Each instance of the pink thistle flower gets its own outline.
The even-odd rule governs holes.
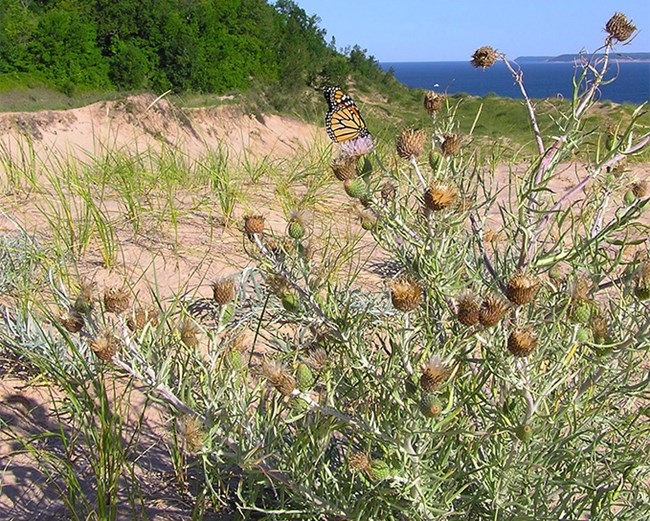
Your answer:
[[[367,154],[373,149],[374,145],[371,135],[366,135],[360,136],[355,139],[349,140],[342,143],[340,148],[342,155],[358,158]]]

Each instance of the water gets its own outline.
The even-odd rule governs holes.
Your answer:
[[[468,62],[393,62],[380,64],[385,71],[392,67],[398,80],[411,87],[428,89],[451,94],[461,92],[481,96],[491,93],[504,97],[521,98],[521,92],[504,64],[499,62],[492,67],[484,70],[475,68]],[[530,98],[562,97],[571,99],[574,64],[567,62],[526,62],[520,64],[524,74],[524,84]],[[601,88],[601,100],[608,100],[619,103],[625,102],[639,104],[650,100],[650,62],[624,62],[618,64],[618,77],[615,82]],[[617,64],[611,64],[610,77],[617,73]]]

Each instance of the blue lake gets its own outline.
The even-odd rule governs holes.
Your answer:
[[[428,89],[451,94],[461,92],[481,96],[491,93],[504,97],[521,98],[521,92],[504,64],[499,62],[492,67],[484,70],[475,68],[468,62],[388,62],[379,64],[384,70],[393,69],[396,77],[399,81],[411,87]],[[610,64],[609,80],[618,75],[615,81],[601,88],[600,99],[621,103],[640,104],[650,99],[650,62],[620,62]],[[575,67],[571,62],[522,62],[521,66],[526,90],[531,98],[561,97],[568,98],[572,96],[572,84]]]

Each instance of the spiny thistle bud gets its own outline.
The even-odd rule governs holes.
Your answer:
[[[394,200],[397,192],[397,188],[395,184],[388,181],[381,189],[381,197],[384,203],[387,203]]]
[[[83,314],[88,313],[92,310],[93,304],[93,296],[94,284],[90,281],[83,279],[80,283],[79,290],[79,294],[76,299],[74,307],[79,313]]]
[[[429,418],[435,417],[441,413],[443,408],[442,403],[438,397],[434,394],[427,394],[422,397],[419,404],[419,408],[423,415]]]
[[[221,306],[229,304],[234,300],[236,295],[235,283],[232,277],[228,277],[219,279],[213,282],[212,286],[214,302]]]
[[[334,175],[338,180],[343,181],[354,179],[357,175],[357,158],[349,156],[340,156],[332,160],[331,165],[330,165]]]
[[[295,379],[293,377],[288,371],[285,366],[275,361],[265,359],[262,363],[261,371],[268,381],[283,395],[290,395],[297,387]]]
[[[633,194],[636,198],[643,198],[649,195],[648,185],[648,181],[642,180],[637,182],[632,185],[631,190]]]
[[[158,324],[158,313],[154,308],[145,309],[141,307],[138,307],[127,320],[126,324],[130,331],[135,332],[143,329],[147,323],[152,323],[154,326]]]
[[[359,199],[366,197],[367,193],[367,186],[365,181],[361,178],[356,178],[352,179],[344,180],[344,189],[347,195],[352,198]]]
[[[191,319],[185,318],[181,323],[178,329],[182,343],[191,348],[197,346],[199,342],[198,337],[199,330],[197,326],[193,323]]]
[[[130,303],[130,295],[129,290],[125,287],[118,288],[110,287],[104,293],[103,298],[105,311],[113,313],[119,314],[127,310]]]
[[[548,272],[548,276],[551,282],[555,284],[559,284],[565,279],[565,275],[561,267],[557,265],[553,265]]]
[[[426,140],[426,132],[421,129],[406,129],[397,137],[396,144],[396,150],[399,157],[406,160],[419,157],[423,151]]]
[[[448,133],[444,135],[444,139],[441,144],[441,151],[444,156],[449,156],[456,155],[460,151],[462,143],[462,139],[460,135],[456,134],[448,134]]]
[[[483,301],[480,307],[479,314],[479,320],[482,325],[486,327],[491,327],[496,325],[504,317],[508,310],[508,304],[500,298],[493,295],[488,295]]]
[[[473,295],[467,292],[460,295],[457,301],[456,311],[456,315],[460,323],[467,326],[472,326],[479,322],[480,305]]]
[[[372,460],[370,467],[367,473],[368,478],[373,482],[379,482],[390,477],[393,471],[389,465],[385,461],[381,460]]]
[[[71,307],[65,315],[60,318],[61,323],[66,330],[72,333],[78,333],[83,328],[84,324],[84,320],[82,315],[78,312],[76,308]]]
[[[405,312],[410,312],[418,307],[422,298],[422,287],[410,277],[401,277],[401,278],[394,280],[389,283],[389,287],[391,295],[391,300],[394,307],[400,311]]]
[[[115,335],[110,330],[106,330],[97,337],[92,339],[89,344],[91,349],[96,355],[97,357],[106,362],[110,361],[116,353],[119,341]]]
[[[377,216],[371,209],[366,208],[358,212],[358,216],[362,229],[369,231],[375,229],[378,221]]]
[[[265,217],[258,215],[245,215],[244,218],[244,230],[251,240],[254,234],[261,235],[264,233]]]
[[[433,172],[437,172],[439,167],[442,162],[443,158],[442,154],[433,149],[431,149],[429,153],[429,164]]]
[[[573,300],[571,305],[569,317],[572,322],[585,325],[589,324],[594,310],[594,305],[588,300],[582,298]]]
[[[608,21],[605,27],[605,31],[613,38],[621,42],[628,40],[637,29],[635,25],[622,13],[616,12]]]
[[[534,298],[540,286],[540,282],[538,278],[534,276],[518,272],[508,280],[505,291],[506,297],[512,302],[517,305],[523,305],[531,302]]]
[[[476,50],[473,54],[471,58],[471,64],[476,68],[480,67],[484,69],[490,67],[496,63],[497,57],[497,53],[492,47],[488,46],[482,46]]]
[[[538,338],[535,332],[529,327],[522,328],[517,328],[510,333],[507,342],[507,347],[511,354],[518,357],[524,357],[531,353],[536,347],[538,343]]]
[[[185,414],[177,418],[176,425],[176,430],[183,450],[191,454],[197,453],[203,445],[206,434],[203,429],[203,424],[196,416]]]
[[[432,393],[438,390],[443,383],[448,379],[451,373],[451,369],[441,361],[441,359],[437,356],[433,356],[421,369],[422,373],[420,377],[420,388],[426,393]]]
[[[634,292],[637,297],[640,300],[644,301],[650,299],[650,259],[642,261],[639,267],[636,277]]]
[[[297,365],[296,371],[296,379],[298,387],[301,391],[306,391],[312,388],[315,382],[315,378],[309,366],[305,363],[302,362]]]
[[[625,205],[630,206],[634,204],[636,202],[637,198],[632,190],[630,189],[625,192],[623,200],[625,204]]]
[[[442,104],[446,97],[444,94],[438,94],[432,91],[426,91],[424,99],[424,107],[427,112],[432,116],[436,114],[441,108]]]
[[[289,312],[296,313],[300,308],[300,301],[294,293],[289,292],[284,294],[281,298],[281,303],[284,309]]]
[[[289,216],[289,219],[287,233],[292,239],[299,240],[304,236],[305,232],[306,220],[304,214],[296,211],[292,211]]]
[[[457,187],[451,183],[443,182],[433,182],[426,190],[423,198],[425,206],[428,210],[439,211],[447,208],[454,204],[457,198]]]
[[[243,353],[246,349],[246,345],[244,341],[244,336],[240,335],[232,340],[228,345],[225,355],[225,359],[229,367],[236,370],[241,369],[244,365]]]

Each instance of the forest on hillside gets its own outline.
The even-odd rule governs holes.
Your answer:
[[[370,80],[383,76],[375,59],[357,46],[339,52],[333,39],[329,42],[317,16],[310,16],[291,0],[278,0],[272,5],[263,0],[0,0],[0,75],[9,75],[26,84],[38,80],[68,94],[85,90],[165,90],[219,93],[245,89],[255,82],[261,85],[293,89],[321,83],[344,81],[352,72]]]

